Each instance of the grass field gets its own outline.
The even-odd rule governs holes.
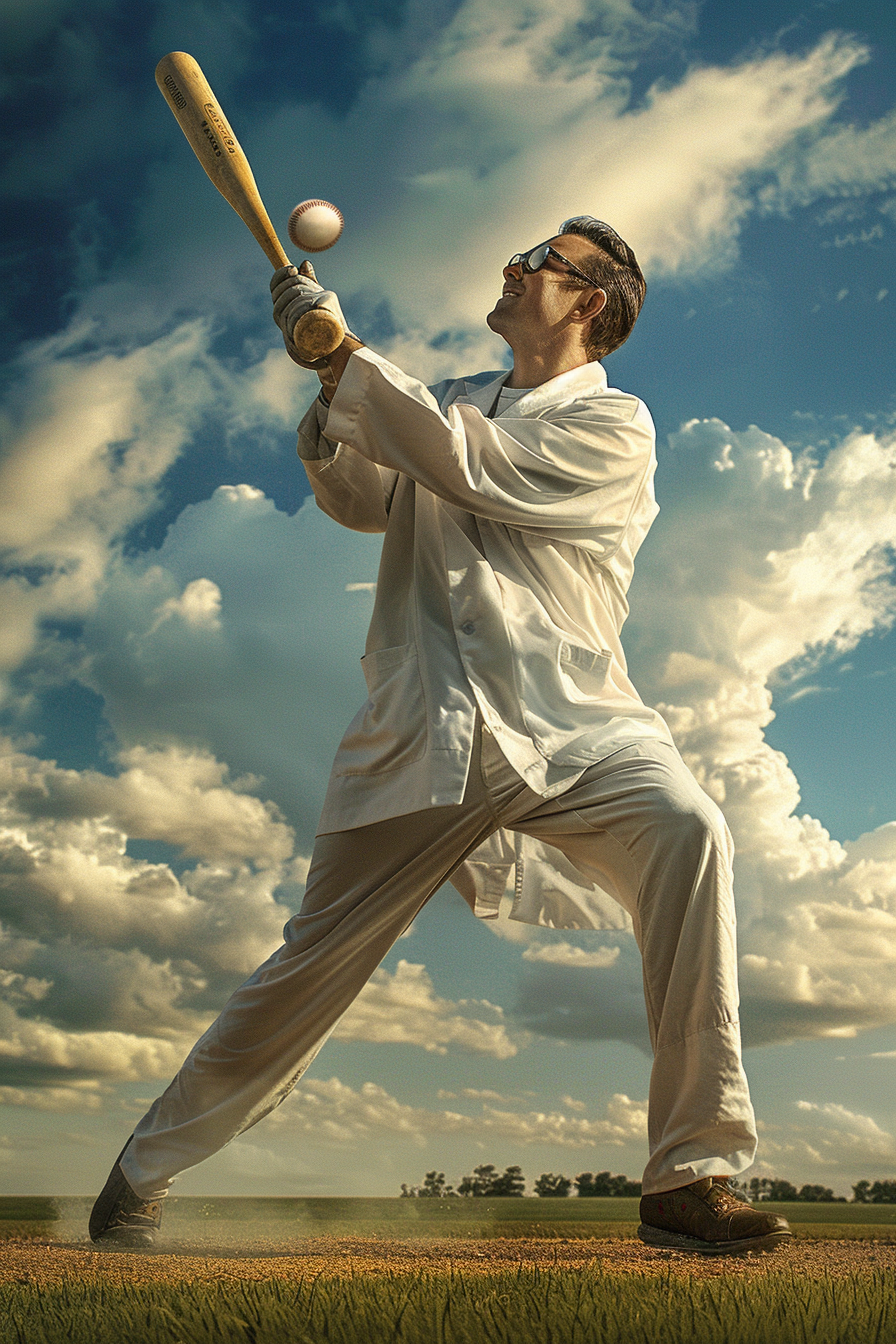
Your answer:
[[[404,1199],[398,1198],[198,1198],[172,1196],[165,1202],[164,1227],[167,1238],[210,1238],[216,1241],[273,1236],[291,1240],[308,1236],[383,1236],[395,1239],[432,1236],[465,1238],[532,1237],[585,1238],[634,1235],[638,1224],[638,1198],[545,1199],[523,1198]],[[788,1217],[796,1237],[896,1240],[896,1205],[770,1203],[764,1207]],[[0,1197],[0,1237],[44,1236],[67,1241],[83,1240],[92,1199],[77,1197]]]
[[[452,1273],[312,1277],[298,1282],[248,1282],[169,1286],[153,1284],[86,1286],[75,1283],[37,1294],[20,1287],[0,1291],[4,1344],[186,1344],[410,1344],[641,1344],[700,1344],[703,1340],[724,1344],[889,1344],[896,1336],[896,1299],[890,1274],[873,1273],[846,1280],[806,1280],[786,1271],[770,1272],[759,1284],[729,1276],[693,1283],[668,1275],[647,1279],[608,1273],[520,1268],[512,1272],[473,1277]]]
[[[896,1339],[896,1206],[774,1205],[792,1219],[797,1242],[775,1255],[714,1259],[647,1248],[634,1239],[638,1200],[587,1200],[171,1199],[165,1214],[166,1236],[158,1254],[98,1253],[85,1241],[90,1199],[0,1199],[0,1344],[381,1344],[809,1344],[892,1344]]]

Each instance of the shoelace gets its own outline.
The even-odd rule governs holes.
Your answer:
[[[713,1186],[707,1196],[707,1201],[720,1212],[725,1213],[742,1206],[743,1202],[736,1196],[727,1183],[713,1182]]]

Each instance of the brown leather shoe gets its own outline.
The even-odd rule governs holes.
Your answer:
[[[726,1178],[713,1177],[704,1179],[672,1191],[643,1196],[640,1202],[639,1238],[648,1245],[670,1249],[694,1251],[703,1254],[734,1254],[751,1251],[770,1251],[788,1243],[793,1238],[788,1222],[781,1216],[762,1212],[737,1197],[730,1188]]]
[[[110,1249],[146,1249],[152,1246],[161,1223],[162,1200],[143,1200],[129,1185],[120,1166],[120,1161],[129,1143],[129,1139],[113,1168],[102,1191],[95,1202],[90,1218],[88,1230],[92,1241]]]

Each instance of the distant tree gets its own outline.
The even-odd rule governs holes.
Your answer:
[[[754,1178],[749,1181],[749,1192],[751,1200],[755,1202],[760,1201],[791,1202],[799,1200],[800,1196],[797,1188],[788,1181],[771,1178]]]
[[[857,1203],[870,1203],[870,1193],[871,1183],[867,1180],[862,1180],[852,1187],[853,1193],[853,1201]]]
[[[586,1172],[577,1176],[574,1183],[579,1197],[632,1197],[641,1195],[641,1182],[631,1181],[624,1175],[613,1175],[607,1170],[596,1175]]]
[[[525,1179],[521,1167],[516,1165],[506,1167],[503,1174],[498,1177],[491,1192],[495,1196],[503,1196],[522,1197],[525,1192]]]
[[[832,1189],[815,1184],[805,1184],[799,1190],[797,1197],[798,1200],[804,1202],[837,1202],[836,1197]]]
[[[870,1186],[869,1202],[875,1204],[888,1203],[896,1203],[896,1180],[888,1180],[884,1181],[876,1181]]]
[[[520,1166],[511,1166],[505,1169],[504,1173],[499,1173],[493,1164],[484,1164],[475,1168],[472,1175],[464,1176],[458,1187],[458,1194],[466,1196],[486,1197],[507,1196],[524,1196],[525,1180]]]
[[[446,1186],[444,1173],[434,1171],[426,1173],[422,1186],[412,1186],[402,1183],[401,1188],[401,1197],[405,1198],[412,1197],[426,1198],[437,1197],[454,1197],[456,1193],[451,1186]]]
[[[446,1186],[444,1173],[433,1171],[426,1173],[420,1193],[421,1197],[433,1197],[437,1198],[450,1196],[454,1193],[452,1186]]]
[[[463,1177],[458,1187],[458,1193],[463,1196],[473,1196],[480,1197],[493,1193],[493,1185],[498,1176],[497,1170],[493,1164],[483,1164],[476,1167],[472,1175],[467,1175]]]
[[[573,1182],[564,1176],[551,1174],[543,1174],[535,1181],[534,1188],[535,1195],[541,1197],[568,1197]]]

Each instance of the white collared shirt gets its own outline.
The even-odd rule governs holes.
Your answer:
[[[589,362],[527,392],[492,420],[507,373],[484,374],[427,388],[366,348],[353,353],[329,409],[316,402],[299,427],[299,449],[320,508],[355,530],[385,532],[376,597],[363,663],[370,698],[349,726],[335,760],[318,832],[348,829],[462,799],[469,767],[477,708],[510,763],[534,792],[548,799],[568,789],[590,764],[637,740],[672,740],[662,716],[643,704],[628,677],[620,638],[635,555],[657,511],[653,490],[655,432],[646,406],[630,394],[608,388],[602,365]],[[494,915],[513,851],[500,836],[489,848],[497,863],[493,879],[480,884],[477,915]],[[515,917],[545,905],[518,892]],[[518,859],[526,839],[515,837]]]

